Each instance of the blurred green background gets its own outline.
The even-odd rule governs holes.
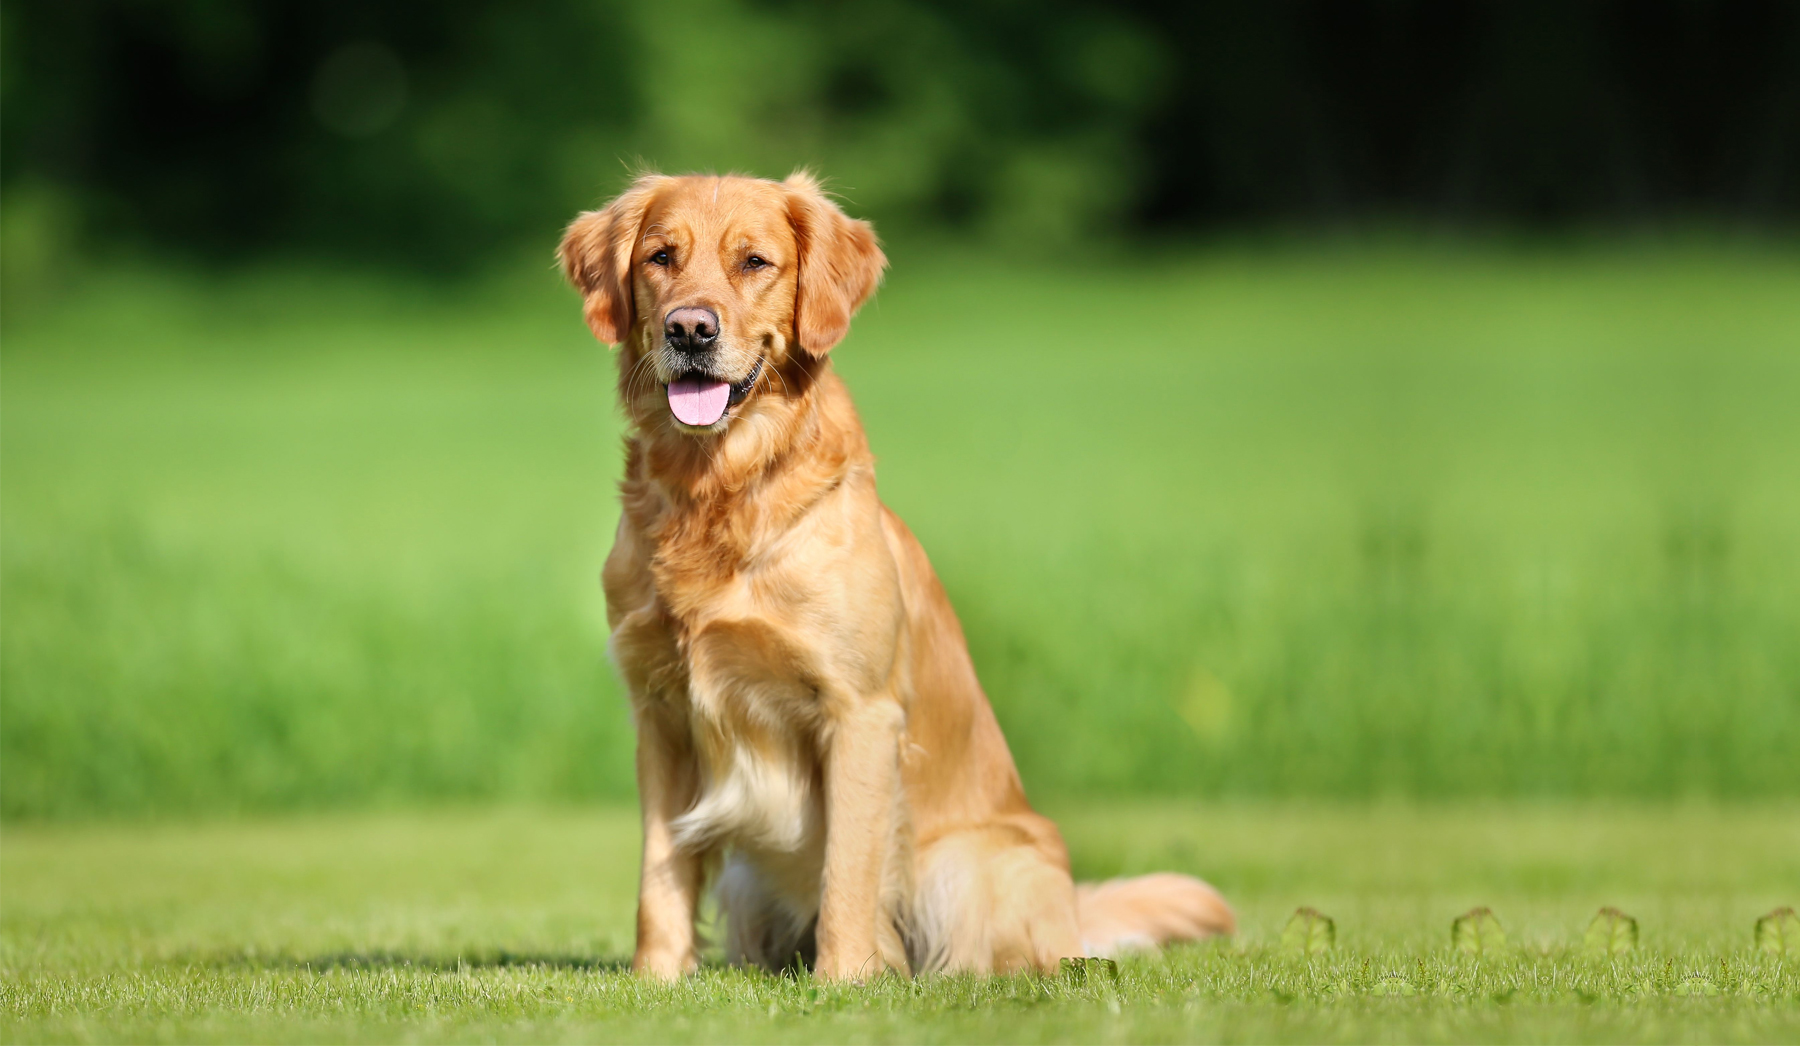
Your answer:
[[[891,279],[834,356],[865,413],[886,498],[918,531],[950,591],[1028,785],[1036,796],[1795,797],[1800,788],[1800,10],[1788,4],[1062,3],[249,3],[141,1],[0,4],[0,335],[0,815],[20,819],[630,796],[631,727],[605,653],[598,571],[612,534],[619,433],[607,355],[548,264],[560,224],[618,189],[637,166],[783,174],[811,163],[888,239]]]

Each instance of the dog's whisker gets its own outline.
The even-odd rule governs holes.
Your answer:
[[[656,378],[654,362],[651,356],[647,354],[640,357],[628,377],[627,394],[628,400],[635,399],[638,390],[637,385],[640,378],[648,378],[652,380]]]
[[[647,362],[646,358],[640,357],[627,372],[622,383],[622,393],[627,405],[635,400],[638,376]]]

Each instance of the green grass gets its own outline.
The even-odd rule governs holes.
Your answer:
[[[1751,947],[1754,918],[1794,897],[1800,878],[1800,810],[1791,806],[1195,804],[1164,802],[1066,808],[1058,812],[1083,877],[1171,867],[1205,874],[1227,891],[1243,918],[1238,939],[1125,962],[1117,985],[1034,978],[932,977],[841,988],[714,967],[675,988],[641,984],[621,969],[629,956],[637,841],[635,814],[626,808],[322,815],[275,821],[8,827],[0,853],[0,1036],[6,1041],[252,1042],[257,1041],[1249,1041],[1782,1042],[1800,1037],[1800,965]],[[1583,955],[1581,932],[1598,907],[1612,904],[1640,919],[1640,949],[1611,959]],[[1282,950],[1279,930],[1297,905],[1315,905],[1337,920],[1338,948],[1310,959]],[[1479,903],[1497,911],[1510,941],[1499,953],[1474,958],[1450,948],[1451,917]]]
[[[836,354],[872,432],[885,497],[915,527],[946,581],[1027,782],[1037,795],[1794,797],[1800,785],[1800,255],[1786,249],[1682,245],[1527,248],[1350,245],[1224,249],[1170,257],[1032,264],[901,253],[889,283]],[[431,800],[628,797],[630,731],[604,651],[598,571],[611,538],[618,453],[608,357],[583,331],[572,298],[536,260],[511,277],[451,290],[266,269],[212,278],[137,270],[95,275],[54,303],[8,313],[0,424],[0,813],[13,820],[156,812],[303,809]]]

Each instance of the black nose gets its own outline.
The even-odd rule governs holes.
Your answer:
[[[665,336],[673,346],[690,349],[702,349],[711,347],[719,332],[719,321],[716,313],[707,308],[690,306],[671,310],[665,317]]]

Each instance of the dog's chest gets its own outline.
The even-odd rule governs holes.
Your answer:
[[[814,657],[803,637],[764,615],[729,615],[739,601],[726,594],[711,603],[723,614],[683,619],[662,602],[621,619],[613,637],[614,654],[638,700],[656,703],[660,719],[686,727],[698,785],[696,802],[673,824],[679,841],[697,849],[731,846],[768,855],[822,855],[818,744],[820,717]]]

